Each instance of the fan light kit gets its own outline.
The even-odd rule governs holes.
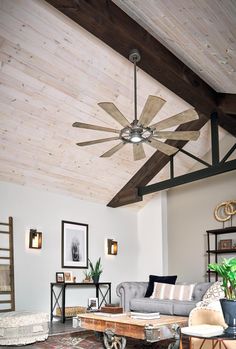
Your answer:
[[[133,49],[129,56],[129,60],[134,64],[134,120],[130,123],[114,104],[111,102],[101,102],[97,104],[123,127],[121,130],[95,125],[78,122],[73,123],[73,127],[81,128],[112,133],[116,133],[117,137],[112,137],[83,142],[77,143],[78,146],[87,146],[95,144],[117,140],[122,141],[99,157],[110,157],[128,143],[133,144],[133,148],[134,160],[140,160],[146,157],[143,145],[142,143],[149,145],[169,156],[175,154],[179,149],[166,143],[160,141],[157,139],[186,140],[197,140],[200,134],[200,131],[161,131],[190,121],[198,120],[198,113],[193,109],[189,109],[183,112],[160,121],[149,126],[149,125],[166,102],[165,100],[159,97],[150,95],[149,96],[145,104],[139,119],[137,117],[137,69],[136,64],[140,61],[141,57],[137,49]]]

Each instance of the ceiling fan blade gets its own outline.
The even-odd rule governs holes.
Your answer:
[[[101,155],[100,157],[110,157],[115,153],[121,149],[126,143],[122,142],[112,148],[108,151]]]
[[[198,131],[156,131],[153,136],[159,138],[163,139],[180,140],[189,140],[194,141],[192,140],[197,140],[200,134],[200,132]]]
[[[155,96],[149,95],[147,100],[142,111],[140,118],[138,123],[141,125],[146,126],[150,123],[159,111],[166,102],[166,101],[159,97]]]
[[[185,123],[190,121],[197,120],[199,117],[197,113],[194,109],[189,109],[185,111],[168,118],[158,122],[150,126],[151,128],[155,128],[156,130],[160,130],[165,129]]]
[[[118,123],[124,127],[129,126],[130,126],[130,124],[129,122],[124,116],[113,103],[109,102],[101,102],[97,104],[118,122]]]
[[[95,125],[94,125],[80,122],[76,122],[71,125],[74,127],[75,127],[87,129],[102,131],[108,132],[117,133],[119,134],[120,132],[119,130],[111,128],[109,128],[101,126]]]
[[[172,155],[178,151],[178,149],[174,147],[162,142],[155,139],[151,138],[151,140],[147,142],[146,143],[160,151],[165,154],[169,156]]]
[[[135,161],[140,160],[146,157],[146,156],[143,145],[144,144],[141,143],[137,144],[133,144],[133,153],[134,159]]]
[[[79,146],[85,146],[101,143],[110,141],[114,140],[118,140],[121,138],[117,137],[111,137],[109,138],[98,139],[96,140],[88,141],[76,143]]]

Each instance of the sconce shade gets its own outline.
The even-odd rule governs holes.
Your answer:
[[[29,244],[29,248],[40,249],[41,249],[42,245],[42,234],[41,232],[37,232],[37,230],[31,229],[30,228]]]
[[[117,255],[118,249],[118,245],[117,241],[116,241],[112,239],[108,239],[107,241],[108,253],[110,255]]]

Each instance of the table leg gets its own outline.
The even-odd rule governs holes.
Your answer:
[[[62,313],[61,311],[62,315],[62,323],[65,323],[65,297],[66,287],[64,283],[62,286]]]

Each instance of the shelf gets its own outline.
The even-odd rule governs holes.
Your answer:
[[[205,251],[208,253],[219,254],[221,254],[236,253],[236,249],[224,249],[222,250],[209,250]]]
[[[236,234],[236,226],[232,226],[232,227],[221,228],[219,229],[209,230],[205,231],[210,234],[218,235],[231,233],[235,232]]]
[[[232,254],[236,255],[236,248],[232,248],[231,244],[230,243],[230,248],[226,249],[222,248],[225,246],[220,244],[220,241],[230,242],[234,241],[231,239],[223,240],[220,236],[220,235],[229,234],[236,234],[236,226],[230,226],[232,227],[220,228],[222,229],[207,230],[207,246],[208,248],[206,252],[207,254],[208,264],[213,263],[218,263],[218,256],[221,255]],[[209,270],[207,270],[208,277],[208,281],[211,281],[211,277],[214,277],[216,282],[218,280],[218,276],[216,272]],[[215,249],[211,249],[211,243],[213,243],[213,248]],[[214,236],[214,240],[212,242],[212,235]],[[226,243],[225,247],[229,246]]]

